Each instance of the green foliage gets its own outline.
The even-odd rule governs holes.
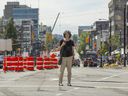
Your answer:
[[[46,46],[44,44],[42,47],[42,51],[46,51]]]
[[[58,39],[54,37],[52,40],[52,44],[55,45],[60,41]]]
[[[76,44],[78,40],[78,35],[76,34],[74,34],[73,36],[73,40]]]
[[[14,24],[13,18],[10,18],[8,23],[5,28],[6,36],[5,34],[5,39],[12,39],[12,41],[13,47],[12,45],[14,51],[15,50],[18,48],[18,45],[16,45],[17,43],[17,32],[15,27]]]
[[[121,57],[119,53],[117,54],[116,55],[116,60],[120,60]]]
[[[110,38],[112,50],[115,50],[119,47],[121,47],[120,42],[120,40],[119,35],[116,34],[112,36],[111,39]]]
[[[3,39],[4,39],[5,35],[5,33],[1,28],[0,33],[0,38]],[[3,23],[2,25],[3,22],[1,17],[0,20],[0,27],[3,28]]]
[[[100,49],[100,54],[105,55],[107,55],[104,53],[108,52],[109,47],[107,42],[103,42],[102,47],[102,49]]]
[[[82,50],[84,53],[86,43],[85,45],[85,43],[86,33],[82,32],[84,33],[81,33],[79,40],[79,43],[78,52],[80,55]]]
[[[113,35],[110,40],[111,44],[112,50],[113,51],[120,47],[120,39],[118,35]],[[103,42],[102,47],[102,49],[100,49],[100,54],[105,55],[107,55],[105,53],[109,51],[110,42],[109,44],[108,41],[107,42]]]

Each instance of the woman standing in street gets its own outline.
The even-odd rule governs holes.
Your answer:
[[[65,67],[67,67],[67,71],[68,73],[67,77],[68,81],[67,86],[72,86],[71,83],[71,79],[72,71],[71,73],[72,64],[74,53],[74,43],[72,39],[71,41],[71,36],[72,36],[70,31],[65,31],[63,34],[64,40],[63,38],[60,42],[60,56],[62,57],[62,61],[60,69],[59,84],[59,86],[63,86],[63,82],[62,84],[63,80],[63,78]]]

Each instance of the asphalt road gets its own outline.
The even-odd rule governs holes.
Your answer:
[[[64,86],[58,86],[58,83],[59,69],[53,70],[46,70],[30,72],[18,72],[20,73],[12,72],[7,72],[6,74],[2,72],[0,74],[0,96],[128,96],[128,69],[110,69],[90,68],[85,68],[81,67],[79,68],[73,68],[72,71],[72,85],[71,87],[67,86],[66,69],[65,72],[63,85],[64,83]]]

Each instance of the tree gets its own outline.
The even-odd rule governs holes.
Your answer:
[[[85,43],[86,33],[83,32],[83,34],[82,32],[79,38],[79,43],[78,50],[77,50],[81,57],[85,56],[84,55],[85,49],[86,44]],[[81,53],[82,51],[82,55]]]
[[[10,18],[8,23],[5,28],[6,36],[5,34],[5,39],[12,39],[12,44],[13,46],[12,45],[13,50],[16,50],[18,48],[17,41],[17,35],[16,26],[15,28],[13,18]]]
[[[73,38],[74,43],[77,43],[78,41],[78,36],[79,35],[75,34],[74,33]]]
[[[0,37],[1,39],[5,37],[5,32],[3,30],[4,27],[3,26],[2,21],[3,23],[2,18],[0,18]]]
[[[101,50],[100,48],[100,54],[105,55],[107,55],[104,53],[108,52],[109,48],[109,46],[108,42],[103,42],[102,46],[101,44],[102,48]]]
[[[53,38],[52,37],[52,33],[50,32],[46,32],[46,45],[45,45],[47,50],[50,51],[52,48],[52,42]]]
[[[110,38],[112,50],[115,50],[119,47],[121,47],[120,42],[120,40],[119,35],[116,34],[112,36],[111,39]]]

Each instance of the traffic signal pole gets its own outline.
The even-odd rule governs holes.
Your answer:
[[[126,67],[126,4],[124,7],[124,67]]]

